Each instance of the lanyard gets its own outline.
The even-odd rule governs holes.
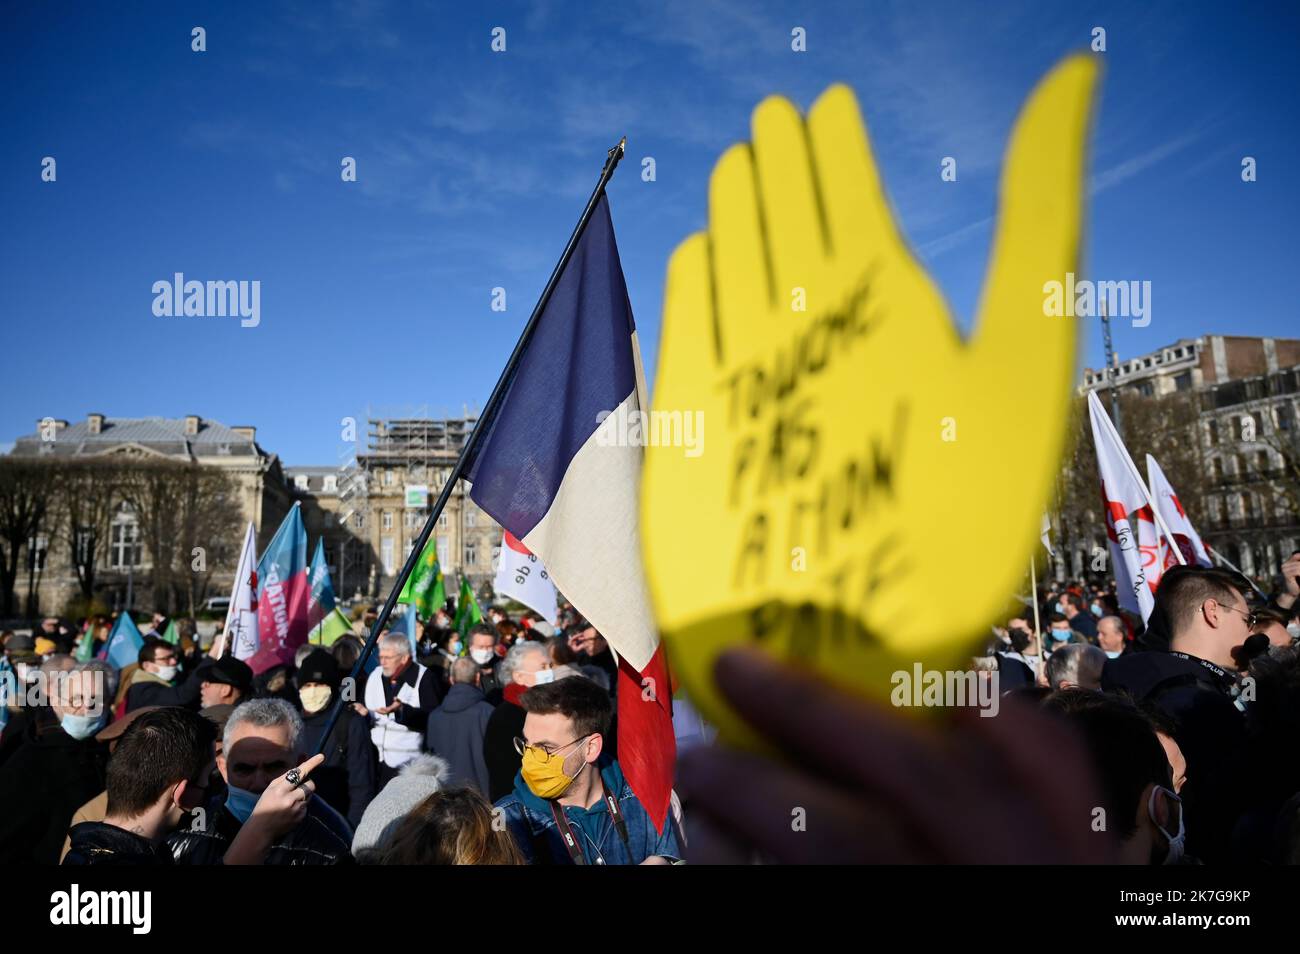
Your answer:
[[[571,860],[576,865],[583,865],[587,864],[572,827],[558,801],[553,800],[549,802],[554,819]],[[616,799],[610,794],[602,775],[601,780],[603,797],[612,820],[625,846],[630,842],[625,819]],[[600,855],[600,846],[593,843],[599,857]],[[604,864],[603,857],[597,863]]]
[[[1194,657],[1182,652],[1170,651],[1169,655],[1179,658],[1185,661],[1197,663],[1210,671],[1220,678],[1229,682],[1233,681],[1227,672],[1215,664],[1207,660],[1198,657]]]

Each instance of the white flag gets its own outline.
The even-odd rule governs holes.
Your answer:
[[[1056,556],[1050,542],[1050,537],[1051,523],[1048,515],[1045,511],[1042,515],[1041,532],[1041,542],[1051,557]]]
[[[501,553],[493,588],[498,594],[510,597],[536,611],[553,627],[557,621],[557,596],[555,586],[541,561],[508,531],[503,531]]]
[[[1157,509],[1188,562],[1207,567],[1214,565],[1199,535],[1195,530],[1176,494],[1154,457],[1147,454],[1148,485]],[[1177,560],[1170,553],[1165,562],[1166,567]]]
[[[227,638],[234,639],[232,655],[241,660],[245,660],[256,654],[259,644],[259,628],[258,624],[256,535],[254,525],[250,520],[235,577],[223,633],[215,654],[219,657],[224,651]]]
[[[1154,593],[1148,582],[1148,568],[1144,567],[1142,555],[1128,515],[1147,508],[1148,495],[1132,460],[1095,392],[1090,391],[1088,397],[1090,420],[1102,486],[1103,513],[1106,525],[1119,602],[1122,607],[1139,614],[1145,623],[1154,606]]]

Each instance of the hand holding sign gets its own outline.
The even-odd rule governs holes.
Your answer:
[[[804,120],[784,98],[768,98],[753,113],[753,143],[734,146],[719,159],[709,186],[709,230],[683,241],[669,262],[655,409],[702,411],[709,426],[706,452],[693,459],[670,447],[647,447],[641,529],[651,593],[673,664],[702,708],[732,740],[758,741],[718,696],[712,682],[712,660],[730,644],[753,643],[859,691],[887,697],[893,670],[954,661],[999,611],[1022,577],[1066,437],[1076,329],[1069,321],[1045,316],[1043,285],[1075,268],[1084,184],[1084,147],[1097,66],[1082,55],[1065,60],[1033,93],[1013,132],[1001,181],[1000,214],[977,327],[969,343],[961,340],[939,291],[910,253],[890,213],[852,92],[840,85],[825,91]]]

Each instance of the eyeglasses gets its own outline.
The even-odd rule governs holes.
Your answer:
[[[1241,613],[1245,618],[1248,629],[1254,629],[1258,622],[1258,613],[1240,610],[1235,607],[1220,603],[1218,605],[1222,608],[1230,610],[1237,613]]]
[[[514,737],[513,742],[516,752],[522,757],[529,748],[538,752],[543,760],[547,762],[565,749],[589,737],[590,734],[578,738],[553,750],[549,750],[541,745],[530,745],[523,737]]]

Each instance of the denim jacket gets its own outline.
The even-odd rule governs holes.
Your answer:
[[[561,806],[589,864],[625,865],[639,864],[648,857],[657,855],[673,861],[683,858],[670,808],[662,834],[657,831],[650,817],[631,790],[616,760],[601,760],[601,775],[610,793],[615,794],[626,825],[628,840],[625,844],[611,818],[603,798],[588,811],[575,806]],[[510,832],[529,864],[570,864],[571,860],[548,803],[531,792],[521,775],[517,773],[513,792],[498,801],[495,806],[502,809]]]

